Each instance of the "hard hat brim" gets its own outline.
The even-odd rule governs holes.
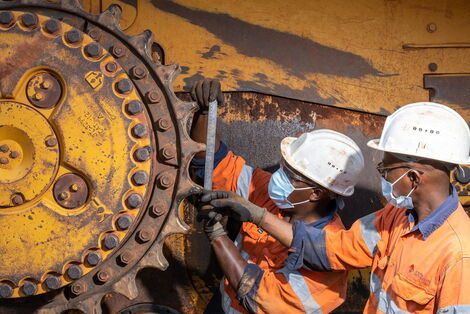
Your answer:
[[[383,148],[380,144],[380,139],[373,139],[373,140],[368,141],[367,146],[376,150],[382,151],[384,152],[398,154],[411,156],[440,161],[442,162],[459,165],[470,165],[470,157],[466,160],[444,160],[432,158],[425,156],[414,154],[407,152],[392,150],[387,149]]]

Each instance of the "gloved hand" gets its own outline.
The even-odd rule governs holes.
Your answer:
[[[215,79],[204,79],[199,81],[194,84],[191,90],[191,96],[194,102],[195,100],[199,106],[201,114],[206,114],[208,110],[209,103],[215,100],[219,101],[218,102],[218,107],[224,106],[224,97],[221,91],[221,86],[219,81]]]
[[[214,212],[210,212],[209,217],[213,217],[205,220],[204,226],[204,230],[206,234],[211,242],[217,238],[219,237],[227,234],[221,222],[220,221],[222,217],[220,214]]]
[[[230,216],[242,222],[251,222],[259,226],[262,222],[266,214],[267,210],[264,208],[256,206],[244,198],[233,192],[227,191],[203,191],[200,199],[202,203],[207,203],[214,207],[216,211]]]

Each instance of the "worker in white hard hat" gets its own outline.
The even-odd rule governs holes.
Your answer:
[[[291,226],[271,215],[264,217],[263,228],[293,251],[286,262],[291,270],[306,269],[320,271],[338,271],[357,268],[371,267],[370,286],[370,296],[365,308],[364,313],[470,313],[470,220],[459,202],[457,192],[449,182],[450,170],[461,164],[470,164],[470,132],[467,122],[454,110],[437,103],[424,102],[411,104],[401,108],[387,118],[381,137],[368,143],[371,148],[384,152],[383,161],[376,167],[382,177],[382,192],[388,203],[383,209],[362,218],[355,222],[350,229],[334,232],[313,228],[299,220]],[[253,217],[263,210],[248,208]],[[240,211],[232,206],[231,211]]]
[[[288,249],[264,231],[264,219],[269,215],[290,224],[301,220],[306,226],[336,232],[345,229],[337,212],[344,204],[342,198],[353,194],[355,185],[364,166],[364,159],[360,149],[349,137],[337,132],[323,129],[305,133],[298,138],[290,137],[283,139],[280,146],[282,158],[279,169],[274,174],[247,166],[242,158],[235,155],[221,142],[215,157],[216,165],[213,176],[213,191],[206,191],[201,197],[202,202],[209,202],[221,212],[226,208],[238,208],[232,212],[243,223],[234,244],[227,236],[223,225],[214,218],[206,222],[205,229],[225,277],[221,283],[221,310],[211,304],[205,313],[310,313],[331,312],[345,300],[347,285],[347,271],[323,273],[305,269],[293,270],[287,268],[285,262],[288,256]],[[204,109],[209,101],[220,97],[220,86],[217,81],[205,80],[197,83],[193,89],[193,98],[198,101],[202,111],[196,115],[191,137],[200,142],[205,142],[205,123]],[[204,165],[202,159],[197,159],[192,162],[200,171]]]

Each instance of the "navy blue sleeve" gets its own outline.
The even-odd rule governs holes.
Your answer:
[[[316,271],[331,271],[331,266],[326,253],[325,231],[321,229],[306,225],[303,221],[295,221],[293,225],[293,235],[294,235],[290,253],[286,261],[286,266],[292,270],[303,268]]]
[[[257,313],[257,306],[256,297],[259,287],[260,282],[265,272],[257,265],[248,263],[245,269],[239,284],[237,291],[237,298],[241,305],[250,313]]]
[[[194,168],[195,174],[197,178],[203,180],[204,178],[205,159],[192,158],[191,165]],[[228,148],[226,144],[221,141],[220,140],[219,150],[215,153],[214,158],[214,170],[220,162],[227,156],[228,152]]]

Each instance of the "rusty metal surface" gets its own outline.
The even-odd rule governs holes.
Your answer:
[[[65,310],[99,313],[101,297],[110,292],[119,293],[130,299],[137,297],[135,278],[140,269],[151,267],[163,270],[169,266],[162,252],[164,241],[168,235],[188,231],[188,226],[180,219],[178,209],[184,197],[198,187],[189,179],[188,165],[193,155],[204,147],[190,140],[186,127],[196,106],[192,103],[181,102],[172,92],[171,85],[179,70],[178,66],[164,66],[153,61],[151,54],[152,33],[148,31],[136,36],[125,35],[119,28],[120,9],[114,5],[100,15],[91,15],[82,10],[77,1],[53,2],[38,0],[0,2],[0,40],[5,57],[0,64],[1,82],[0,131],[13,120],[9,111],[1,111],[8,106],[16,106],[16,111],[32,107],[30,117],[43,116],[54,129],[44,136],[41,132],[49,129],[36,122],[37,129],[25,129],[26,134],[37,136],[43,148],[62,158],[59,169],[48,176],[38,172],[36,179],[45,178],[45,187],[29,196],[26,192],[36,185],[22,185],[24,192],[9,195],[4,204],[16,211],[31,211],[29,217],[41,225],[41,231],[21,231],[32,223],[23,225],[3,215],[1,221],[8,224],[12,234],[30,234],[31,240],[38,234],[66,244],[44,242],[46,246],[30,244],[27,250],[16,250],[29,254],[38,261],[56,263],[57,267],[36,265],[23,256],[17,256],[16,264],[30,261],[34,275],[21,280],[21,272],[2,269],[0,273],[0,293],[5,299],[0,300],[0,312],[5,313],[59,313]],[[25,156],[26,142],[9,130],[1,136],[2,174],[17,174],[15,162],[29,156],[30,160],[38,157],[34,152]],[[60,180],[60,176],[69,173],[82,177],[89,187],[88,197],[79,197],[74,209],[58,210],[60,225],[47,216],[47,206],[68,206],[61,199],[65,192],[82,193],[83,182]],[[44,195],[47,200],[44,210],[37,210],[38,203],[30,200]],[[5,242],[1,246],[3,260],[7,249],[14,257],[14,247]],[[171,157],[162,159],[160,152],[161,147],[170,147]],[[51,97],[34,96],[52,90]],[[64,259],[56,259],[55,253],[61,253]],[[57,79],[52,84],[44,83],[53,78]],[[6,182],[0,181],[0,188],[5,187]],[[77,236],[77,230],[88,232]]]
[[[84,205],[87,201],[89,196],[88,191],[89,190],[86,182],[83,178],[78,175],[70,173],[67,173],[58,178],[53,187],[53,192],[54,198],[59,205],[67,209],[74,209]]]

